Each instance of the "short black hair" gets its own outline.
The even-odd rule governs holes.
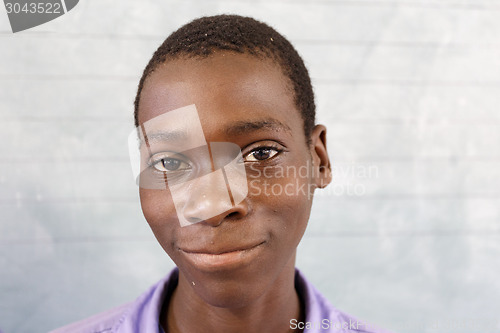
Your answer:
[[[230,51],[248,54],[258,57],[270,58],[280,66],[284,74],[290,81],[294,95],[294,100],[304,122],[304,130],[308,143],[315,121],[315,110],[314,95],[309,74],[301,57],[289,41],[274,29],[266,24],[249,17],[245,17],[237,15],[215,15],[196,19],[178,29],[170,35],[155,52],[144,70],[139,83],[134,105],[134,113],[135,125],[139,127],[138,118],[138,112],[141,93],[146,80],[153,71],[161,64],[169,60],[184,57],[207,57],[217,51]]]

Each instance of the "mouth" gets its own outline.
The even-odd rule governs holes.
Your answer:
[[[232,269],[244,266],[251,262],[256,257],[257,257],[265,242],[255,244],[225,249],[212,249],[190,250],[179,248],[179,250],[189,263],[200,270],[207,271],[214,271]]]

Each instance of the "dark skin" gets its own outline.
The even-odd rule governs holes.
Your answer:
[[[241,147],[248,179],[256,181],[245,199],[220,215],[186,227],[180,227],[169,189],[140,189],[141,206],[145,217],[159,243],[179,268],[179,282],[161,317],[161,324],[168,333],[184,332],[290,332],[290,320],[304,318],[300,300],[294,287],[296,249],[306,229],[314,190],[325,186],[331,181],[330,166],[326,148],[326,128],[317,124],[310,136],[310,145],[304,133],[303,121],[295,104],[289,81],[275,62],[269,59],[262,59],[249,55],[220,51],[207,58],[173,59],[158,67],[146,80],[139,106],[139,124],[143,123],[165,112],[192,104],[196,105],[207,142],[232,142]],[[310,173],[303,177],[287,176],[264,178],[257,170],[277,170],[280,166],[297,168],[309,165]],[[232,252],[231,262],[203,265],[192,258],[191,252],[216,254]],[[287,193],[264,193],[264,181],[276,189],[287,187]],[[187,214],[197,215],[196,210],[190,210]]]

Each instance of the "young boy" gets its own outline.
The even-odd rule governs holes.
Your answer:
[[[271,27],[250,18],[231,15],[221,15],[196,19],[170,35],[155,53],[146,68],[140,81],[135,103],[135,122],[139,144],[137,173],[143,213],[159,243],[177,265],[176,269],[134,302],[55,331],[62,332],[170,333],[225,332],[379,332],[332,307],[295,267],[295,254],[308,222],[314,189],[324,187],[331,181],[330,164],[326,148],[326,128],[315,124],[315,103],[309,76],[302,60],[291,44]]]

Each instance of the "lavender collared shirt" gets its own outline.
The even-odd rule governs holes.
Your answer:
[[[178,271],[176,267],[171,273],[154,285],[145,293],[132,302],[50,332],[48,333],[164,333],[159,324],[160,314],[163,304],[169,300],[178,282]],[[375,333],[389,333],[367,324],[334,308],[305,278],[300,271],[296,269],[295,282],[295,287],[301,299],[304,303],[305,315],[305,322],[300,322],[294,319],[290,321],[290,328],[304,328],[303,332],[312,333],[330,332]]]

